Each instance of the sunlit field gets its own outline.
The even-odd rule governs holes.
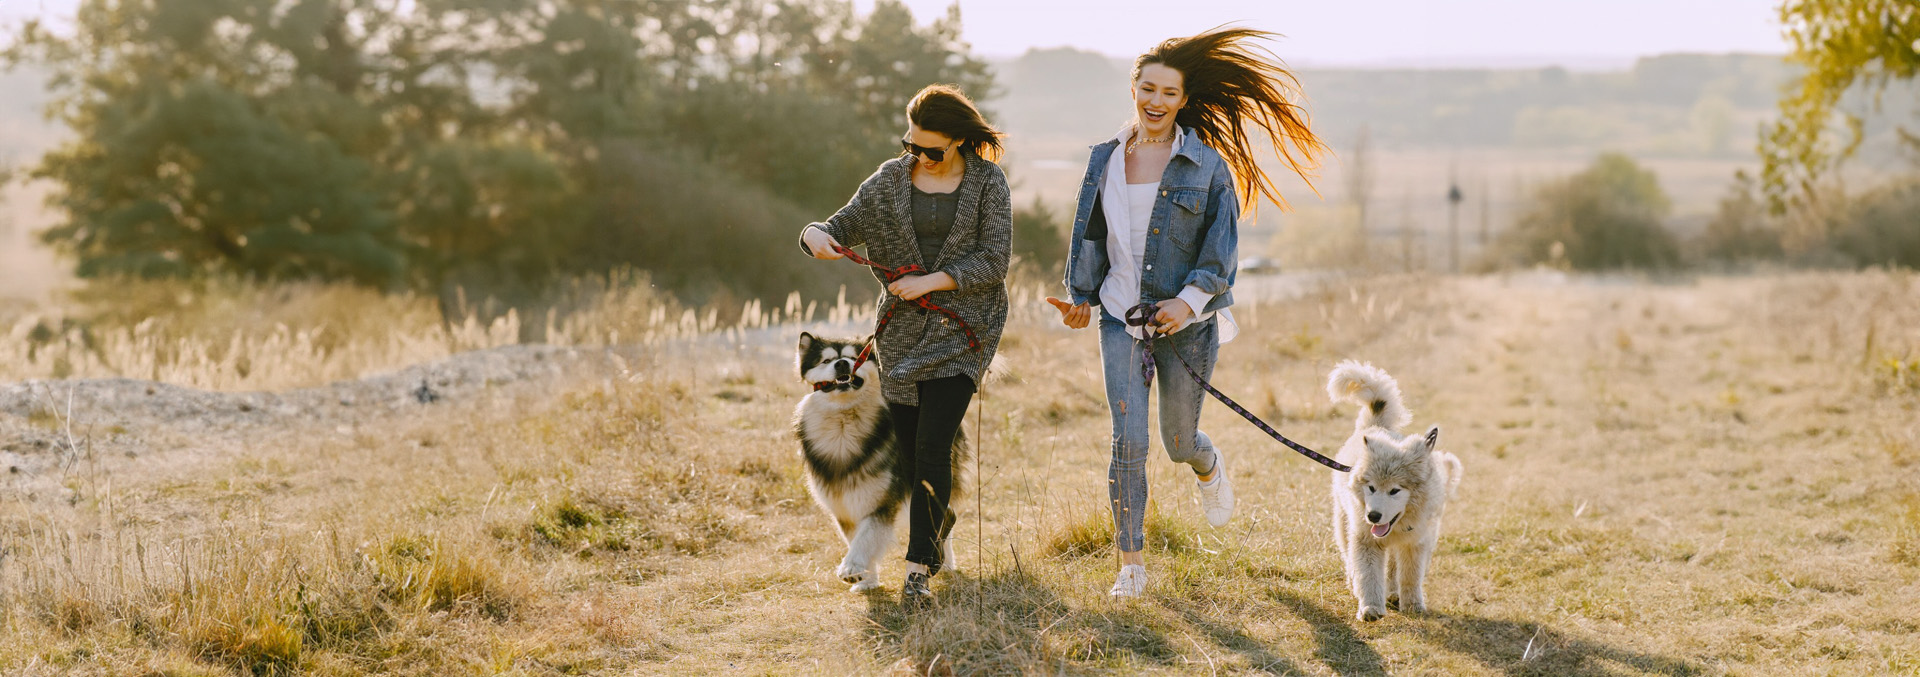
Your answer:
[[[133,286],[93,305],[89,324],[44,311],[0,317],[0,459],[9,464],[0,527],[1,672],[8,674],[1175,674],[1912,674],[1920,669],[1912,600],[1920,595],[1920,283],[1908,274],[1872,272],[1654,282],[1541,273],[1494,277],[1252,279],[1215,383],[1300,442],[1331,452],[1351,429],[1352,412],[1329,405],[1321,384],[1335,360],[1368,359],[1399,377],[1419,426],[1436,424],[1467,470],[1428,579],[1430,613],[1358,622],[1328,533],[1327,474],[1213,404],[1201,424],[1229,454],[1240,506],[1229,527],[1207,528],[1184,470],[1155,460],[1147,597],[1131,604],[1105,598],[1114,567],[1104,506],[1108,430],[1094,334],[1057,326],[1033,282],[1021,283],[1000,361],[967,423],[981,460],[956,533],[961,570],[935,578],[940,607],[911,616],[898,609],[899,545],[882,565],[883,589],[855,595],[831,575],[843,545],[807,495],[789,419],[805,389],[791,365],[799,331],[856,335],[872,318],[852,302],[688,310],[619,283],[585,287],[551,317],[492,316],[476,303],[469,322],[445,322],[431,299],[370,296],[335,287]],[[138,304],[154,317],[128,325],[109,311]]]

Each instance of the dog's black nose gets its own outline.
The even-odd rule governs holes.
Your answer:
[[[1381,518],[1381,514],[1376,511],[1371,511],[1367,513],[1368,522],[1373,523],[1378,523]]]
[[[834,363],[836,377],[840,379],[846,379],[851,373],[851,364],[847,361],[843,359]]]

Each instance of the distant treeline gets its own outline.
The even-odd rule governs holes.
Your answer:
[[[1298,73],[1307,94],[1316,130],[1342,148],[1352,143],[1364,125],[1376,146],[1398,148],[1517,147],[1608,150],[1640,155],[1753,157],[1761,121],[1777,115],[1777,101],[1797,70],[1780,56],[1741,54],[1674,54],[1640,58],[1629,71],[1583,72],[1554,67],[1531,69],[1350,69],[1302,68]],[[1122,83],[1129,65],[1124,61],[1070,48],[1036,50],[994,65],[1006,96],[994,102],[1009,127],[1029,134],[1085,134],[1088,120],[1117,126],[1125,112]],[[1843,105],[1857,111],[1879,106],[1865,128],[1869,146],[1895,138],[1895,124],[1920,112],[1920,87],[1896,81],[1884,97],[1853,96]],[[1869,160],[1884,160],[1888,155],[1869,148]]]
[[[235,275],[263,279],[346,279],[384,288],[509,290],[535,288],[556,278],[635,266],[694,303],[734,295],[780,298],[795,290],[821,296],[866,277],[857,267],[812,264],[794,245],[800,226],[832,214],[879,162],[897,152],[906,98],[926,84],[946,81],[980,93],[992,87],[988,69],[960,42],[957,15],[919,24],[900,1],[880,0],[864,15],[845,0],[747,0],[699,2],[439,0],[412,4],[343,0],[96,0],[84,3],[70,37],[30,24],[16,32],[6,60],[51,74],[57,121],[72,129],[71,140],[45,155],[31,173],[54,182],[60,221],[43,239],[72,258],[81,277]]]
[[[1585,170],[1535,187],[1521,216],[1500,237],[1481,264],[1483,269],[1541,265],[1577,270],[1657,270],[1689,267],[1736,269],[1758,265],[1830,267],[1882,266],[1920,269],[1920,176],[1906,175],[1853,195],[1835,188],[1817,193],[1822,209],[1777,214],[1769,210],[1755,178],[1743,171],[1736,174],[1711,221],[1700,235],[1684,241],[1668,228],[1670,202],[1653,173],[1622,154],[1604,154]]]

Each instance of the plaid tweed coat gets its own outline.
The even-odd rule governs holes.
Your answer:
[[[896,304],[891,321],[875,345],[884,391],[888,402],[918,405],[917,382],[966,373],[978,384],[994,356],[1003,331],[1009,303],[1005,283],[1010,257],[1012,224],[1010,190],[1002,168],[972,152],[962,150],[966,171],[959,188],[954,224],[936,260],[923,262],[911,223],[911,172],[915,159],[909,155],[887,161],[863,182],[851,200],[826,221],[813,223],[846,247],[867,246],[866,257],[892,268],[918,263],[931,272],[946,272],[957,282],[957,289],[929,293],[929,301],[956,312],[972,328],[981,345],[978,353],[969,349],[964,331],[949,319],[887,293],[880,271],[871,271],[883,284],[876,318]]]

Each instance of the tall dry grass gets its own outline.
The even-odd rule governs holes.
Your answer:
[[[1919,395],[1888,362],[1920,357],[1920,288],[1904,273],[1711,278],[1675,285],[1561,276],[1332,280],[1299,295],[1243,298],[1241,338],[1225,347],[1215,383],[1296,439],[1325,450],[1351,431],[1351,413],[1328,404],[1320,385],[1335,360],[1367,358],[1398,376],[1420,423],[1436,422],[1467,471],[1428,584],[1432,614],[1358,623],[1326,531],[1326,471],[1296,458],[1220,407],[1208,404],[1201,423],[1230,456],[1241,507],[1228,528],[1206,528],[1179,467],[1153,462],[1149,597],[1132,605],[1105,599],[1113,568],[1105,509],[1106,416],[1092,336],[1057,327],[1034,286],[1022,283],[994,378],[966,423],[982,459],[957,532],[961,570],[936,578],[941,605],[920,615],[901,612],[892,589],[854,596],[830,575],[844,548],[806,494],[788,416],[806,388],[791,371],[791,337],[800,330],[858,334],[870,311],[851,304],[750,309],[683,309],[609,295],[602,311],[576,310],[573,340],[623,342],[623,367],[338,427],[293,421],[235,442],[131,431],[158,440],[136,460],[95,454],[59,475],[66,492],[0,500],[4,625],[0,672],[11,674],[1214,674],[1906,674],[1920,669],[1907,601],[1920,591]],[[0,436],[26,424],[0,414]],[[901,567],[890,557],[881,575],[896,581]]]
[[[462,352],[530,342],[564,346],[645,345],[819,321],[843,325],[871,315],[871,309],[842,290],[836,298],[803,300],[797,292],[778,307],[752,299],[737,307],[687,307],[655,289],[644,274],[618,273],[577,279],[553,289],[534,318],[489,299],[458,299],[444,311],[438,299],[413,293],[388,294],[349,284],[306,283],[266,284],[233,280],[123,280],[97,283],[69,292],[63,306],[17,303],[0,307],[0,380],[125,377],[218,391],[278,390],[313,386],[440,359]]]

